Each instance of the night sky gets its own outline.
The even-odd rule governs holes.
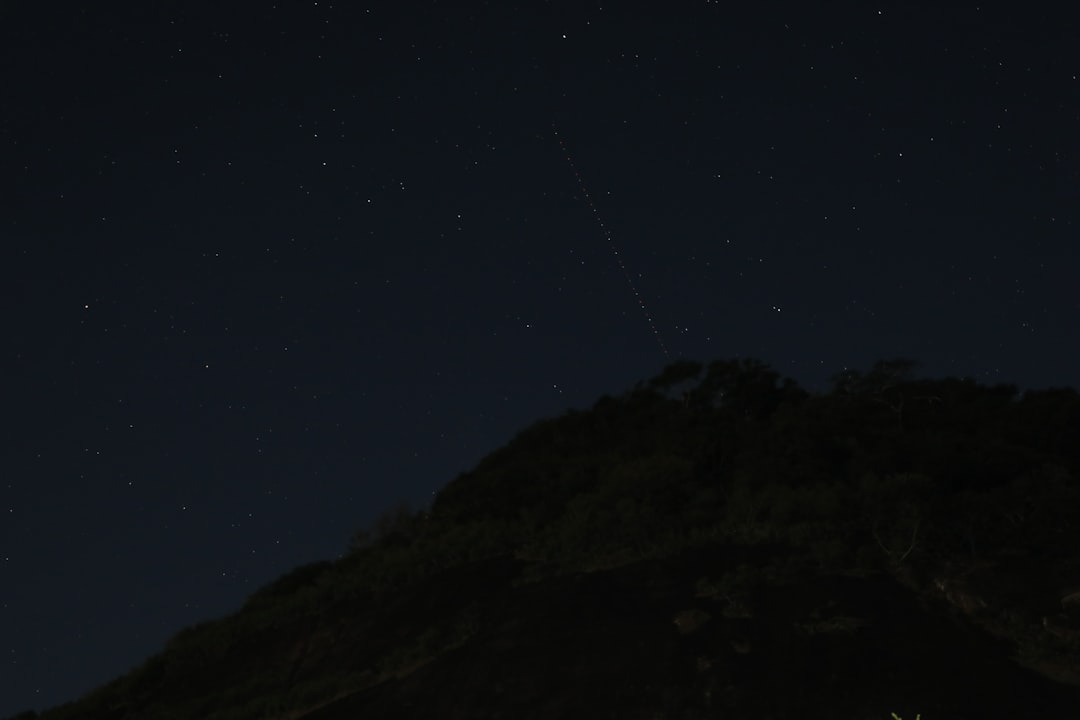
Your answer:
[[[298,564],[340,556],[353,533],[398,501],[424,507],[434,492],[532,422],[622,391],[676,359],[759,358],[811,390],[824,390],[838,371],[897,356],[915,359],[926,376],[954,375],[1033,388],[1079,384],[1080,59],[1072,23],[1015,4],[1008,14],[956,5],[832,3],[825,13],[806,4],[635,3],[212,3],[194,2],[6,3],[0,13],[0,271],[3,282],[3,457],[0,484],[0,716],[67,701],[138,664],[184,626],[231,612],[254,590]]]

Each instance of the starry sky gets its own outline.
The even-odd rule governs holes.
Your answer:
[[[809,389],[824,390],[837,371],[895,357],[915,358],[926,376],[955,375],[1034,388],[1080,384],[1077,211],[1080,201],[1080,63],[1069,22],[1020,4],[1004,12],[958,3],[831,3],[826,11],[801,3],[393,2],[163,2],[7,3],[0,11],[0,273],[4,291],[3,398],[7,419],[0,484],[0,716],[67,701],[138,664],[183,626],[229,613],[254,590],[298,564],[340,556],[353,533],[395,503],[426,506],[435,491],[533,421],[626,389],[676,359],[759,358]]]

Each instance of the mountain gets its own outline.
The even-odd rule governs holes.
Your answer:
[[[971,719],[1080,717],[1080,395],[1073,389],[1034,390],[955,379],[917,379],[908,360],[882,361],[866,372],[842,372],[829,393],[810,394],[756,360],[719,360],[708,365],[681,361],[618,397],[602,396],[591,409],[536,423],[443,488],[429,510],[393,509],[355,538],[343,559],[301,566],[258,591],[235,614],[180,631],[157,656],[77,701],[42,713],[44,720],[441,718],[876,718]]]

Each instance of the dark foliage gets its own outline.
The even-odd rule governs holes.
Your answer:
[[[328,561],[319,561],[297,567],[254,593],[249,599],[249,604],[261,602],[272,602],[274,598],[289,596],[294,594],[304,587],[314,585],[318,580],[322,576],[332,568],[332,563]]]
[[[986,387],[966,379],[916,379],[914,362],[899,359],[839,374],[830,393],[811,395],[758,360],[675,363],[620,397],[602,396],[591,409],[537,422],[441,490],[428,513],[395,507],[354,538],[344,559],[301,566],[254,594],[236,615],[181,631],[157,657],[76,703],[48,711],[42,718],[108,718],[425,717],[474,717],[480,708],[527,717],[695,717],[716,716],[887,717],[893,711],[926,717],[1004,717],[1002,708],[1052,719],[1060,702],[1080,701],[1080,396],[1071,388],[1021,392],[1009,385]],[[951,670],[926,657],[898,670],[899,658],[913,658],[915,636],[936,647],[922,653],[969,664],[993,654],[1001,663],[979,670],[1009,683],[1016,672],[1039,708],[972,696],[964,672],[955,672],[956,694],[941,677],[931,691],[925,678]],[[790,691],[783,700],[766,689],[782,682]],[[894,618],[868,609],[895,602]],[[898,678],[908,682],[910,697],[895,696]],[[880,659],[858,644],[871,635]],[[565,676],[537,669],[576,667]]]

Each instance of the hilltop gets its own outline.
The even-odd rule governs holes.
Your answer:
[[[919,379],[908,360],[881,361],[868,371],[840,373],[828,393],[812,394],[755,360],[720,360],[706,365],[681,361],[619,396],[603,396],[590,408],[537,422],[444,487],[428,510],[391,509],[372,527],[357,533],[343,558],[299,567],[253,594],[235,614],[182,630],[147,662],[75,702],[39,714],[44,720],[425,718],[882,718],[1061,718],[1080,716],[1080,396],[1073,388],[1020,391],[1012,385],[985,386],[966,379]]]

